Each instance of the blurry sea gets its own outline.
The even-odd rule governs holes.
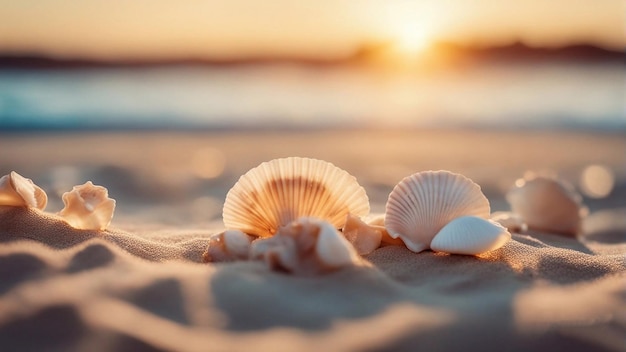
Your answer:
[[[322,67],[292,64],[269,64],[111,68],[38,69],[0,69],[0,130],[46,129],[203,128],[285,128],[348,127],[353,128],[457,127],[518,128],[564,128],[602,130],[626,129],[626,71],[623,63],[505,63],[476,65],[471,68],[432,72],[372,72],[356,67]]]

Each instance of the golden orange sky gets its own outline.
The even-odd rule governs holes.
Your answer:
[[[622,0],[424,0],[419,1],[327,0],[294,1],[290,0],[239,0],[221,1],[199,0],[143,0],[121,1],[97,0],[0,0],[0,53],[53,55],[62,57],[112,59],[234,58],[290,56],[312,58],[341,58],[352,54],[358,47],[371,42],[392,41],[402,48],[416,51],[434,41],[444,40],[485,45],[502,45],[519,40],[533,46],[558,46],[584,42],[615,49],[624,49],[626,42],[625,20],[626,2]]]

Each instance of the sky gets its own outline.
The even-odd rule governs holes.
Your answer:
[[[554,47],[584,43],[622,51],[626,45],[626,0],[380,0],[234,0],[224,1],[202,0],[134,0],[130,1],[88,0],[0,0],[0,54],[41,55],[68,58],[111,60],[210,58],[223,59],[270,57],[290,57],[320,59],[342,58],[352,55],[358,48],[371,43],[389,42],[408,51],[417,51],[441,40],[483,46],[504,45],[519,41],[531,46]]]

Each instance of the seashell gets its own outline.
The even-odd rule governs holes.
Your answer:
[[[385,215],[386,214],[370,214],[370,215],[362,219],[369,225],[377,226],[381,226],[384,227]]]
[[[11,173],[0,178],[0,205],[11,206],[24,206],[33,207],[42,210],[47,206],[47,194],[30,179],[25,178],[13,170]]]
[[[426,171],[414,174],[405,178],[395,186],[389,196],[386,206],[385,226],[391,238],[400,238],[411,251],[418,252],[428,249],[435,235],[450,221],[461,216],[472,215],[487,219],[490,213],[490,203],[481,191],[480,186],[464,176],[447,171]]]
[[[108,198],[108,190],[104,187],[94,185],[90,180],[82,185],[74,186],[72,190],[63,194],[62,197],[65,206],[58,214],[73,227],[77,229],[92,230],[102,230],[106,229],[112,220],[116,204],[114,199]]]
[[[530,175],[525,178],[517,180],[514,188],[507,193],[506,198],[510,205],[513,212],[517,214],[527,223],[529,228],[537,230],[575,236],[582,230],[582,218],[588,214],[588,209],[582,205],[582,197],[574,190],[572,186],[559,179],[544,176]]]
[[[392,238],[385,227],[385,214],[374,214],[376,215],[371,215],[365,219],[366,224],[377,229],[381,229],[382,231],[381,244],[388,245],[404,245],[404,243],[401,239],[397,238]]]
[[[510,212],[501,212],[495,212],[491,214],[491,220],[498,223],[506,228],[509,232],[522,233],[528,231],[528,226],[524,220],[520,215]]]
[[[202,257],[204,262],[222,262],[248,259],[251,245],[251,238],[246,234],[238,230],[227,230],[223,232],[212,236],[209,238],[209,243]]]
[[[502,226],[495,222],[478,217],[472,216],[462,216],[451,221],[440,230],[431,242],[430,246],[432,250],[454,254],[476,255],[497,249],[503,246],[511,238],[511,234]]]
[[[359,218],[348,213],[342,233],[345,237],[355,248],[359,255],[365,255],[371,253],[381,245],[382,238],[385,231],[384,227],[381,226],[369,225],[364,222]]]
[[[251,259],[264,260],[271,269],[280,270],[298,274],[317,274],[329,272],[348,266],[359,264],[359,257],[354,248],[331,223],[319,219],[303,217],[279,229],[274,236],[253,241],[251,251]]]
[[[336,228],[342,228],[348,212],[358,216],[363,216],[369,214],[369,201],[364,189],[357,183],[356,179],[345,171],[326,161],[296,157],[277,159],[263,163],[244,174],[227,194],[223,210],[223,219],[226,229],[238,229],[255,236],[265,237],[273,235],[279,228],[305,216],[318,218],[330,222]]]

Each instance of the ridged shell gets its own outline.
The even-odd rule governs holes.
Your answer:
[[[39,187],[33,183],[33,181],[22,176],[16,172],[12,171],[11,173],[0,178],[0,205],[13,206],[27,206],[36,208],[43,210],[47,204],[47,194]]]
[[[443,227],[452,220],[461,216],[472,215],[487,219],[490,214],[490,207],[489,202],[478,185],[465,176],[447,171],[426,171],[414,174],[403,179],[390,193],[386,206],[385,226],[391,238],[401,238],[407,247],[414,252],[419,252],[428,249],[433,238]]]
[[[290,157],[265,162],[245,173],[227,194],[223,210],[223,219],[226,229],[238,229],[249,234],[264,237],[271,236],[280,228],[302,217],[315,217],[329,222],[338,229],[342,227],[348,213],[363,217],[369,213],[369,201],[365,191],[358,183],[355,178],[345,171],[326,161],[296,157]]]
[[[588,212],[587,208],[582,205],[582,197],[568,184],[561,180],[549,177],[530,175],[527,177],[516,181],[516,186],[507,193],[506,198],[510,205],[513,212],[521,216],[531,230],[532,229],[574,236],[581,232],[583,218]]]
[[[497,223],[492,221],[473,216],[465,216],[454,219],[442,228],[432,241],[430,247],[436,251],[454,254],[475,255],[498,249],[511,239],[511,234],[504,227]]]

